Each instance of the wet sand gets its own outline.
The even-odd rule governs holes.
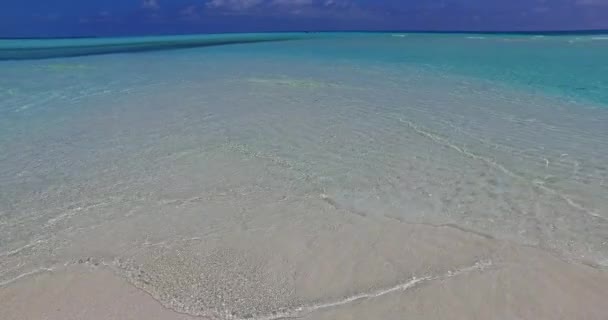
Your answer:
[[[117,320],[121,319],[186,320],[196,319],[194,317],[178,314],[163,307],[146,293],[130,285],[123,279],[115,275],[109,270],[101,268],[92,268],[80,266],[74,266],[62,270],[36,275],[16,284],[0,289],[1,308],[0,315],[2,319],[11,320],[37,320],[41,319],[56,320],[98,319]]]
[[[154,283],[159,280],[138,278],[126,279],[115,273],[119,264],[84,261],[32,276],[0,288],[0,306],[3,320],[59,319],[282,319],[289,318],[324,319],[605,319],[608,314],[608,277],[606,272],[584,265],[569,263],[537,249],[518,246],[448,227],[415,226],[387,221],[362,225],[362,217],[350,217],[331,232],[320,232],[316,238],[303,245],[304,239],[273,232],[253,235],[246,241],[233,242],[234,247],[242,247],[241,251],[216,251],[215,258],[197,259],[197,247],[157,256],[153,260],[173,258],[171,279],[164,284]],[[172,302],[147,285],[153,284],[175,297]],[[286,246],[302,250],[299,255],[293,256],[281,251]],[[190,285],[204,286],[203,290],[187,290]],[[162,305],[154,296],[169,302]],[[185,315],[185,311],[200,317]]]

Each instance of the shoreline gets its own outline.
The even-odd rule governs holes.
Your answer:
[[[440,274],[421,274],[388,286],[376,286],[368,291],[355,292],[336,300],[329,298],[273,311],[269,314],[244,317],[229,314],[206,317],[181,311],[158,300],[155,294],[118,274],[118,265],[92,259],[88,259],[24,276],[0,287],[0,309],[4,310],[3,319],[12,320],[43,319],[152,319],[183,320],[206,319],[234,319],[273,320],[289,318],[317,319],[368,319],[372,317],[391,319],[406,317],[410,319],[426,319],[438,314],[449,316],[453,319],[494,318],[508,317],[518,314],[524,318],[547,319],[567,319],[573,317],[589,319],[601,319],[601,315],[608,313],[608,307],[600,303],[608,294],[608,272],[581,263],[565,261],[539,248],[526,247],[506,241],[484,238],[475,241],[483,241],[496,248],[488,260],[478,261],[472,265],[454,268]],[[477,235],[467,235],[465,231],[456,230],[457,236],[483,238]],[[421,229],[436,228],[427,226],[414,226]],[[449,292],[466,292],[466,294],[453,294]],[[394,314],[396,308],[402,309]],[[455,251],[454,255],[463,254]],[[461,307],[454,309],[455,304]]]

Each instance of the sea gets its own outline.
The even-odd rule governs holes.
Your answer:
[[[344,249],[370,253],[365,262],[384,261],[373,254],[383,229],[364,227],[377,222],[452,228],[490,240],[539,249],[569,262],[608,269],[608,34],[353,33],[278,33],[70,39],[0,39],[0,285],[7,286],[35,274],[75,264],[105,265],[175,311],[224,319],[249,318],[272,319],[298,311],[298,306],[326,300],[296,284],[299,276],[322,279],[319,265],[340,257]],[[357,234],[341,237],[349,224],[357,223]],[[328,291],[336,299],[359,291]],[[456,257],[446,257],[446,266],[460,267]],[[392,238],[395,251],[408,235]],[[298,274],[281,277],[287,271]]]

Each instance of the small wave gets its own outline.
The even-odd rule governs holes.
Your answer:
[[[23,246],[12,250],[0,253],[0,257],[5,257],[14,255],[20,252],[29,248],[34,247],[40,244],[45,243],[49,240],[47,239],[39,239],[35,241],[34,241]]]
[[[480,36],[469,36],[465,38],[470,39],[475,39],[479,40],[486,39],[486,37]]]
[[[298,318],[314,312],[320,310],[338,307],[362,300],[375,298],[396,292],[409,290],[425,282],[440,281],[459,276],[475,272],[482,272],[494,266],[491,260],[479,261],[472,265],[465,267],[439,275],[430,275],[420,278],[414,277],[408,281],[386,288],[371,292],[360,293],[345,297],[339,300],[316,304],[300,306],[292,310],[258,318],[253,318],[256,320],[274,320],[290,318]]]
[[[0,282],[0,287],[2,287],[10,284],[22,278],[42,273],[55,271],[55,269],[53,268],[39,268],[21,274],[13,278]]]

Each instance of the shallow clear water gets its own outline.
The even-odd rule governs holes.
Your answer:
[[[161,250],[179,248],[194,255],[205,250],[188,251],[189,242],[203,239],[220,247],[232,233],[278,228],[284,218],[296,225],[313,211],[321,229],[324,210],[333,209],[369,219],[383,218],[408,223],[453,226],[485,236],[540,247],[567,259],[604,267],[608,265],[608,64],[608,42],[604,36],[557,37],[394,34],[323,34],[292,41],[255,43],[176,50],[0,62],[0,282],[7,283],[23,275],[85,257],[117,262],[124,274],[130,276]],[[154,266],[157,277],[140,284],[168,304],[179,303],[186,312],[196,303],[165,295],[172,272]],[[197,269],[194,257],[178,263]],[[212,260],[222,261],[222,254],[213,251]]]

